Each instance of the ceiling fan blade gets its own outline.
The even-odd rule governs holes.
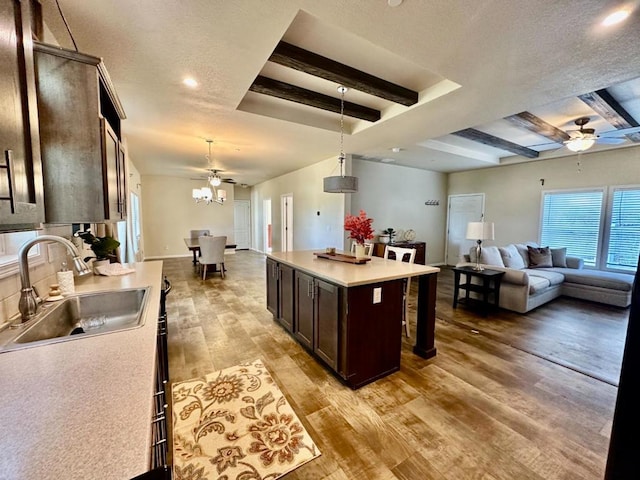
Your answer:
[[[546,143],[544,144],[540,144],[528,146],[526,147],[540,152],[542,151],[553,150],[561,148],[563,145],[556,143]]]
[[[222,179],[222,182],[231,184],[235,184],[237,183],[234,179],[230,178],[226,178]]]
[[[632,127],[624,129],[613,130],[605,132],[599,133],[600,138],[601,137],[618,137],[623,136],[629,134],[640,132],[640,126],[638,127]]]
[[[600,137],[596,142],[596,143],[601,144],[618,144],[625,143],[626,140],[624,138],[604,137]]]

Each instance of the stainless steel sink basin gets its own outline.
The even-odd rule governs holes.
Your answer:
[[[0,351],[5,351],[52,343],[77,339],[140,327],[144,324],[144,311],[148,296],[149,287],[78,294],[68,297],[52,305],[46,305],[36,318],[33,324],[24,327],[24,331],[20,332],[12,339],[0,347]]]

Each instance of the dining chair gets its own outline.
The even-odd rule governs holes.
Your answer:
[[[365,254],[367,257],[371,257],[373,253],[374,244],[365,242],[364,244],[365,250]],[[351,251],[350,249],[351,254],[355,254],[355,248],[357,244],[354,240],[351,245]]]
[[[390,246],[386,245],[383,259],[394,259],[397,261],[405,261],[406,258],[407,263],[414,263],[416,254],[416,248],[405,248]],[[402,323],[404,326],[406,336],[409,337],[410,333],[409,325],[407,317],[408,305],[408,296],[410,292],[411,277],[404,279],[403,290],[403,312]],[[393,253],[394,258],[390,258],[390,253]]]
[[[214,265],[214,271],[218,265],[223,279],[225,276],[224,255],[227,237],[225,236],[200,236],[199,240],[201,256],[198,258],[203,271],[202,276],[202,280],[206,280],[207,269],[208,265]]]
[[[201,236],[209,236],[211,235],[209,230],[207,229],[205,230],[190,230],[190,238],[193,239],[199,238]]]

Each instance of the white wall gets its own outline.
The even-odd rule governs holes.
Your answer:
[[[416,240],[426,242],[426,263],[431,264],[444,263],[447,196],[447,175],[440,173],[418,169],[355,159],[353,163],[353,173],[359,180],[359,192],[351,195],[351,209],[353,214],[357,214],[361,208],[374,220],[373,225],[376,234],[389,227],[399,230],[413,229],[416,233]],[[440,206],[425,206],[427,200],[439,200]]]
[[[222,184],[221,188],[227,191],[227,199],[223,206],[216,203],[207,205],[203,203],[196,204],[192,197],[192,189],[204,187],[204,180],[197,181],[179,177],[142,175],[141,179],[142,187],[142,211],[145,259],[153,258],[191,255],[184,243],[183,239],[189,236],[189,231],[193,229],[209,229],[212,235],[226,235],[228,243],[234,243],[234,189],[232,185]]]
[[[495,222],[495,242],[487,241],[488,245],[498,245],[529,240],[539,241],[539,228],[542,191],[550,190],[617,185],[640,185],[640,146],[621,149],[589,153],[554,159],[449,174],[448,190],[450,195],[468,193],[485,193],[485,217],[487,221]],[[540,182],[544,178],[544,187]]]
[[[272,203],[272,247],[274,252],[281,251],[281,215],[280,196],[289,193],[293,195],[293,250],[323,249],[329,245],[340,249],[344,248],[345,235],[343,224],[346,208],[349,202],[349,194],[323,193],[323,178],[333,174],[337,160],[332,158],[262,183],[252,187],[251,197],[252,205],[252,248],[263,252],[264,241],[263,200],[270,198]]]

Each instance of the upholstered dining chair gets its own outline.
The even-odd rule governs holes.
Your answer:
[[[371,257],[373,253],[374,244],[365,242],[364,244],[365,250],[365,255],[369,257]],[[354,240],[351,245],[351,251],[350,249],[351,254],[355,254],[355,248],[357,243]]]
[[[206,280],[207,268],[210,265],[214,265],[214,272],[216,266],[219,266],[222,278],[226,277],[225,276],[224,255],[227,237],[225,236],[210,236],[200,236],[199,240],[201,256],[198,258],[202,269],[202,280]]]
[[[190,238],[193,239],[198,238],[201,236],[207,236],[211,235],[209,230],[208,229],[206,230],[190,230]]]
[[[384,259],[390,259],[388,254],[393,253],[396,261],[406,261],[409,263],[414,263],[416,254],[416,249],[412,248],[404,248],[391,246],[387,245],[385,248]],[[404,279],[403,294],[403,310],[402,323],[404,327],[406,336],[409,337],[410,333],[409,325],[407,316],[408,306],[408,298],[410,291],[411,277]]]

